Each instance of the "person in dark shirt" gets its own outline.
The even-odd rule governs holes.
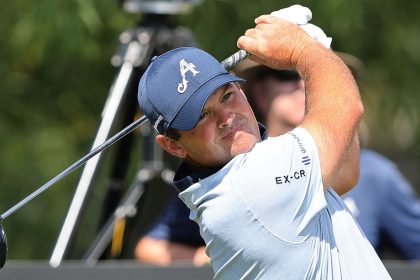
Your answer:
[[[381,258],[388,251],[396,252],[398,257],[405,260],[420,260],[420,202],[415,191],[407,180],[399,170],[394,162],[382,155],[372,150],[366,149],[361,149],[360,164],[360,178],[358,184],[351,190],[342,196],[344,201],[356,219],[370,242]]]

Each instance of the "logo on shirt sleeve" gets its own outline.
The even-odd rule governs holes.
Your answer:
[[[299,147],[302,154],[306,154],[306,150],[301,140],[297,135],[292,132],[289,132],[289,133],[297,142]]]
[[[310,165],[311,159],[307,156],[303,156],[302,159],[302,163],[305,165]]]
[[[284,175],[276,177],[275,178],[275,183],[277,184],[281,184],[290,183],[293,181],[301,179],[305,177],[306,177],[306,175],[305,170],[300,170],[294,172],[289,175]]]
[[[291,132],[288,133],[296,140],[296,141],[302,154],[302,160],[301,162],[305,165],[310,165],[311,161],[310,157],[304,154],[308,153],[307,152],[305,147],[301,140],[295,133]]]

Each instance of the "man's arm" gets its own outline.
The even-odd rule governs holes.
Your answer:
[[[363,114],[363,107],[357,86],[347,66],[330,50],[318,43],[297,26],[288,22],[272,16],[265,15],[257,18],[255,28],[247,30],[244,36],[238,38],[238,47],[242,48],[252,54],[251,59],[277,69],[284,68],[296,68],[305,82],[307,94],[307,112],[301,126],[310,132],[316,143],[320,159],[324,188],[333,185],[356,132],[358,124]]]
[[[326,187],[334,184],[353,140],[360,120],[363,114],[363,107],[356,84],[347,66],[331,51],[319,45],[313,50],[306,48],[302,53],[298,62],[297,67],[301,71],[307,86],[307,113],[301,126],[307,129],[313,137],[317,145],[319,154],[324,185]]]
[[[359,179],[360,173],[360,148],[358,136],[356,133],[351,143],[347,154],[344,159],[343,164],[342,164],[332,185],[332,187],[337,194],[342,195],[351,190],[357,183]]]

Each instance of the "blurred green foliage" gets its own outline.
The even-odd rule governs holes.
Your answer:
[[[125,12],[119,8],[116,1],[82,0],[54,1],[50,0],[26,1],[17,0],[13,1],[0,1],[0,74],[0,148],[0,212],[4,211],[78,159],[88,151],[100,119],[100,115],[116,70],[108,63],[118,44],[118,34],[136,23],[141,16]],[[420,104],[418,76],[420,72],[420,26],[417,13],[420,9],[420,1],[348,1],[338,0],[310,1],[306,0],[299,3],[311,8],[313,15],[313,23],[321,26],[328,35],[333,37],[332,47],[336,50],[353,54],[360,58],[364,63],[359,83],[366,107],[366,121],[369,125],[370,136],[369,145],[391,156],[406,155],[417,160],[420,156],[419,109]],[[79,177],[81,173],[74,173],[2,223],[8,235],[10,250],[8,259],[47,259],[50,255]],[[293,1],[263,0],[206,0],[187,15],[178,16],[179,23],[191,28],[200,46],[221,60],[236,51],[236,40],[248,28],[252,27],[255,16],[297,3]]]
[[[113,77],[114,71],[109,62],[112,55],[118,44],[118,34],[136,21],[139,15],[129,15],[119,9],[116,1],[58,1],[42,0],[33,2],[19,1],[0,1],[0,36],[4,42],[0,44],[0,99],[0,145],[2,149],[0,156],[1,167],[0,172],[1,183],[0,208],[2,212],[57,174],[88,151],[100,118],[100,113],[104,105]],[[9,241],[9,258],[16,259],[49,258],[67,209],[79,175],[75,174],[70,176],[27,206],[3,222]]]

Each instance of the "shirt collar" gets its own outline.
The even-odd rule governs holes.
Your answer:
[[[197,182],[201,179],[203,179],[215,173],[221,169],[221,167],[217,168],[204,168],[200,167],[192,166],[183,161],[177,171],[174,178],[174,185],[175,189],[179,192],[183,191],[193,184]],[[268,135],[267,131],[264,125],[258,122],[261,138],[263,141],[267,139]]]

